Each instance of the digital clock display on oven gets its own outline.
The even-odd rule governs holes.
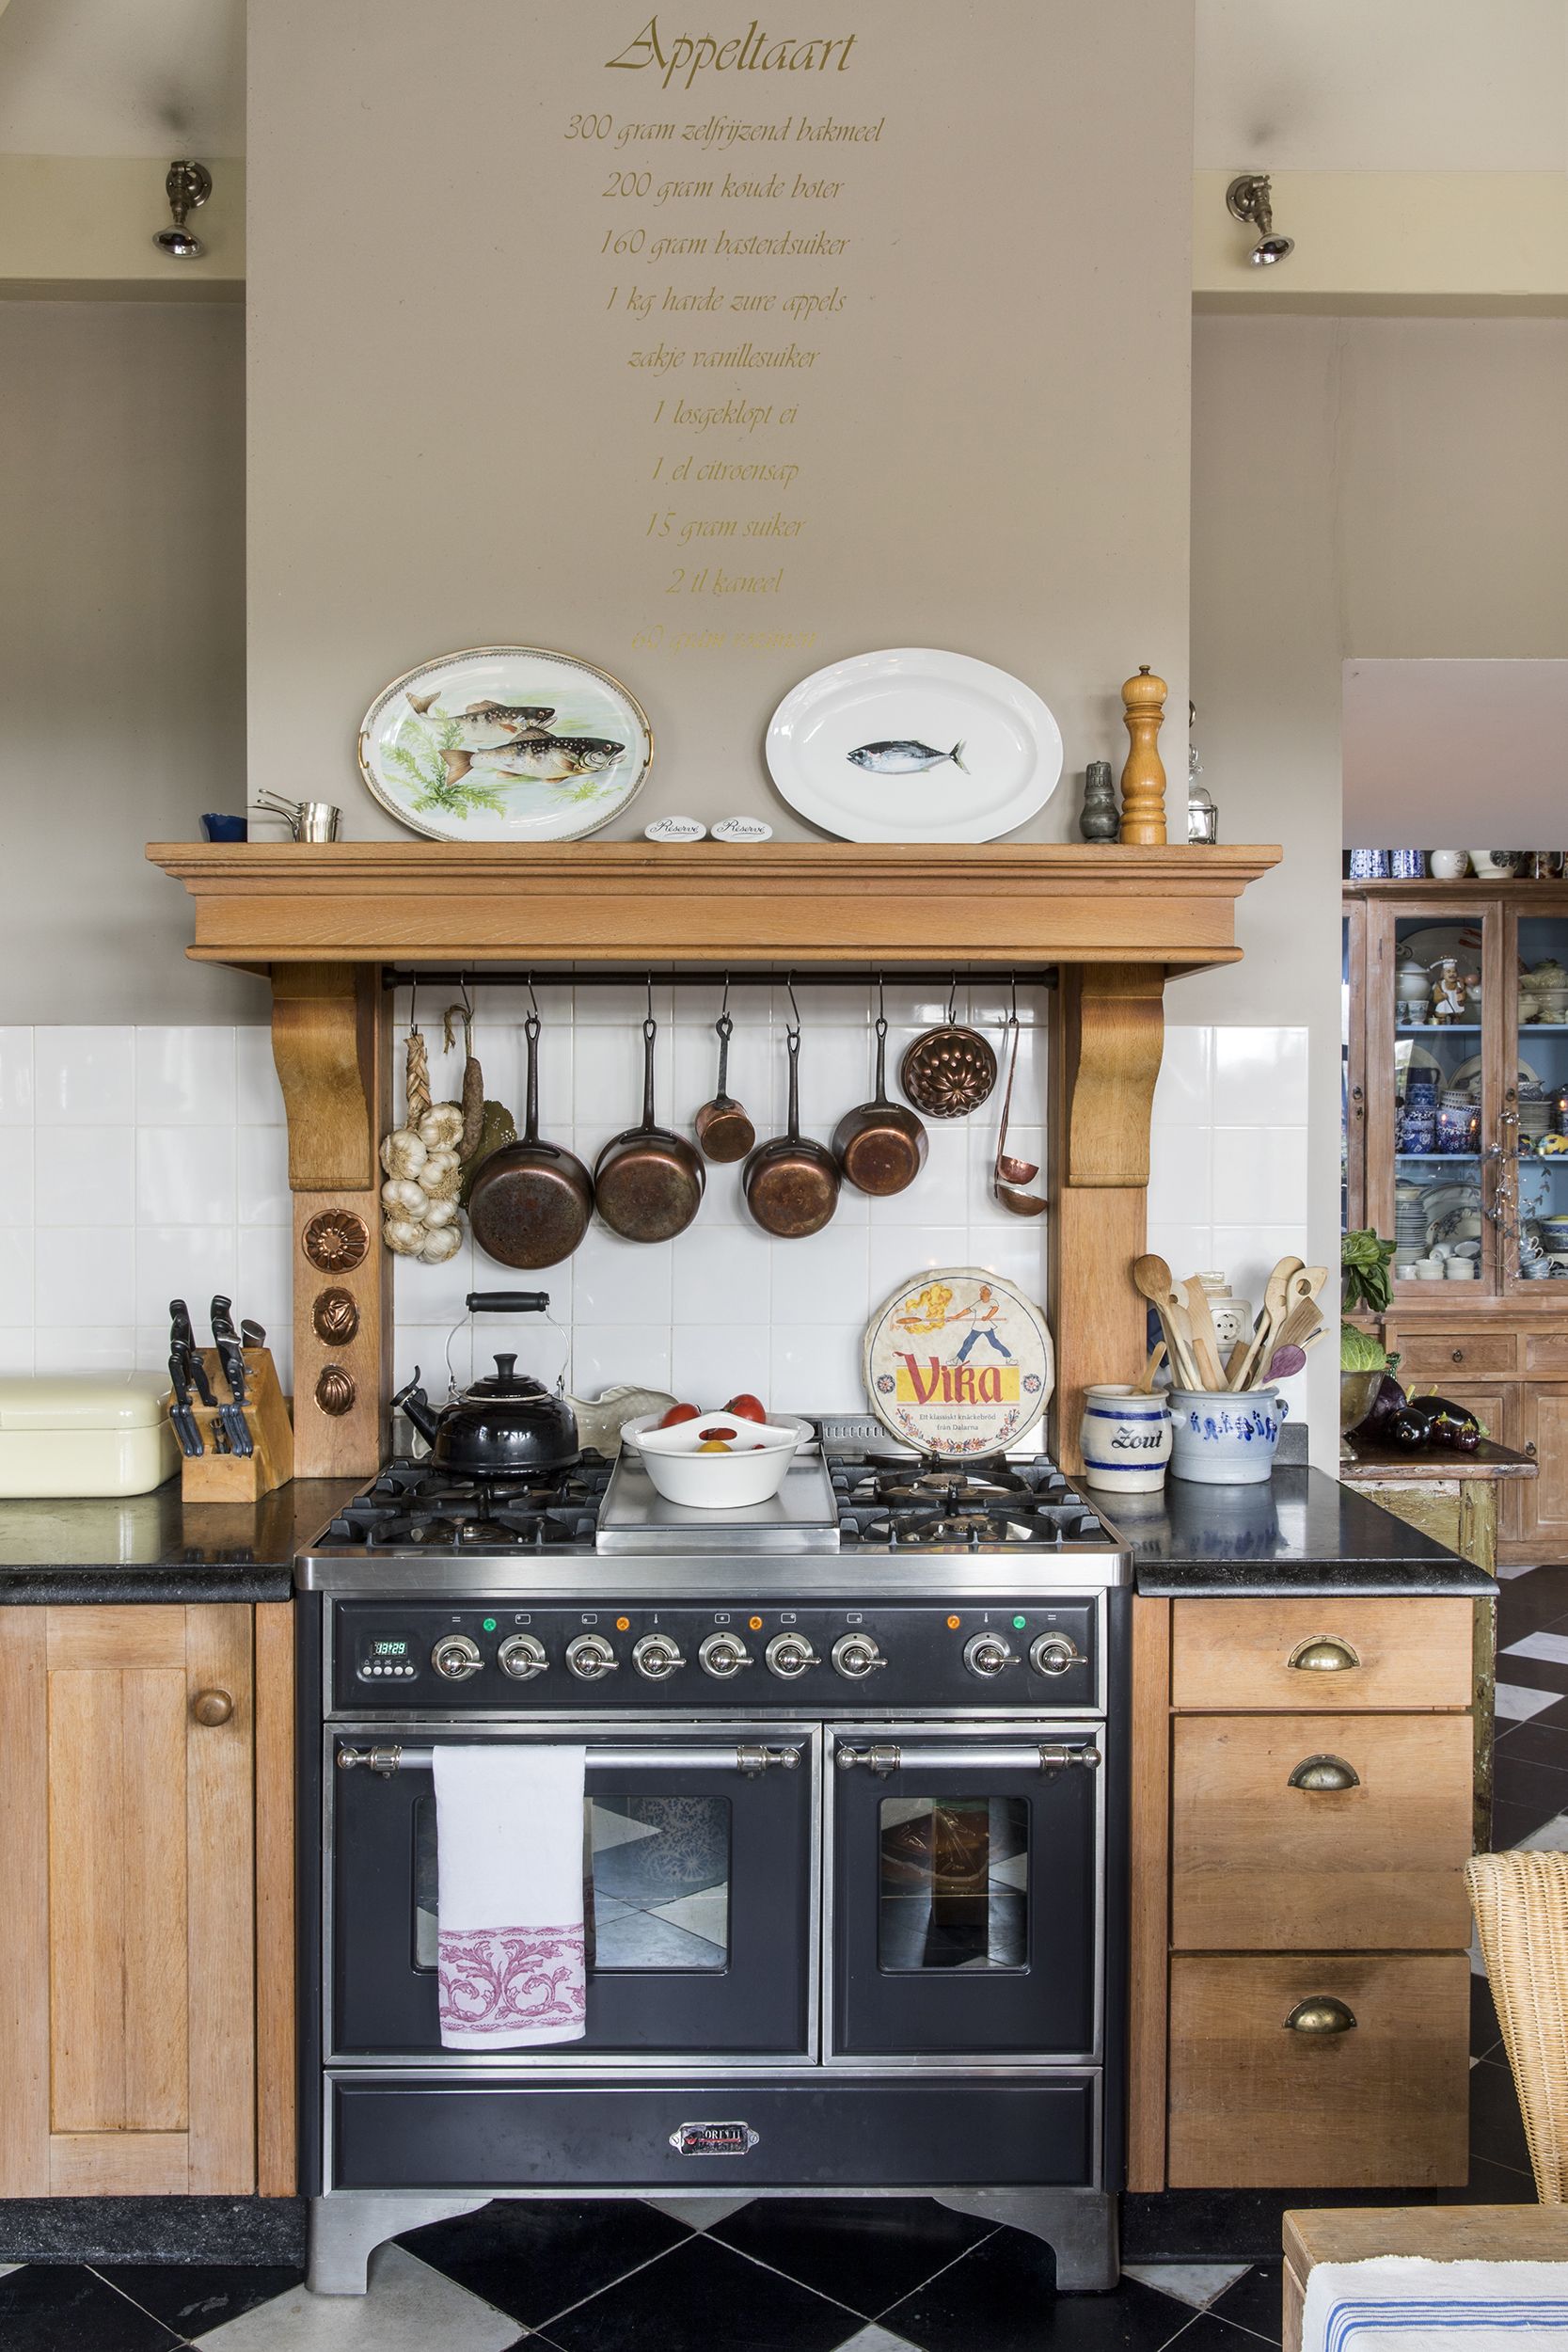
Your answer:
[[[409,1645],[406,1640],[373,1640],[370,1645],[372,1655],[380,1658],[401,1658],[407,1655]]]

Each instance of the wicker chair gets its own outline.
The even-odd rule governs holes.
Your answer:
[[[1498,2020],[1522,2113],[1540,2204],[1561,2205],[1568,2200],[1568,1854],[1554,1851],[1514,1851],[1475,1856],[1466,1866],[1466,1880]]]

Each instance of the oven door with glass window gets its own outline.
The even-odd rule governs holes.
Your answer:
[[[816,1743],[798,1727],[747,1726],[746,1740],[798,1752],[795,1768],[742,1769],[736,1739],[701,1729],[640,1728],[624,1721],[559,1726],[557,1738],[588,1745],[583,1832],[589,1962],[585,2037],[578,2042],[504,2053],[508,2065],[602,2058],[808,2057],[815,2039],[812,1956],[816,1939]],[[438,1842],[432,1771],[408,1762],[390,1773],[332,1769],[336,1749],[361,1744],[344,1725],[328,1740],[330,2050],[335,2057],[472,2062],[471,2054],[441,2051],[437,2014]]]
[[[832,2005],[828,2049],[845,2060],[921,2058],[940,2061],[1093,2063],[1100,2056],[1099,1953],[1102,1931],[1104,1812],[1101,1724],[1052,1722],[1049,1726],[883,1727],[834,1731],[830,1760]]]

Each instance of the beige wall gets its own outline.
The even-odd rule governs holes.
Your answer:
[[[648,789],[604,837],[633,834],[657,814],[762,811],[784,838],[807,831],[773,794],[761,755],[766,722],[787,687],[826,661],[880,646],[938,645],[990,659],[1028,679],[1058,714],[1072,779],[1028,830],[1049,838],[1076,833],[1076,776],[1090,756],[1124,755],[1118,687],[1140,660],[1169,677],[1178,714],[1185,701],[1191,17],[1137,0],[990,0],[980,11],[937,0],[840,0],[832,26],[859,39],[853,72],[826,94],[837,115],[887,115],[888,137],[841,167],[853,184],[832,226],[855,232],[843,270],[851,308],[825,330],[822,378],[798,431],[813,519],[789,564],[818,645],[719,661],[636,652],[635,619],[648,612],[645,450],[630,460],[624,353],[607,323],[598,232],[612,215],[562,134],[571,108],[646,115],[763,114],[787,98],[759,83],[668,94],[602,66],[636,27],[610,0],[567,10],[538,0],[469,0],[438,37],[426,0],[322,8],[317,0],[277,0],[251,19],[248,180],[251,783],[342,800],[354,836],[400,832],[358,785],[353,752],[359,717],[387,680],[447,648],[513,640],[578,651],[621,675],[648,707],[659,750]],[[715,31],[744,35],[751,8],[721,8]],[[475,93],[505,89],[504,137]],[[712,397],[738,387],[712,376],[670,387]]]
[[[1285,863],[1244,898],[1238,922],[1244,964],[1175,984],[1166,999],[1172,1021],[1306,1024],[1311,1037],[1311,1244],[1315,1259],[1336,1263],[1338,1225],[1341,664],[1348,656],[1540,656],[1562,651],[1568,612],[1567,325],[1560,321],[1203,317],[1195,322],[1192,673],[1205,779],[1219,805],[1223,839],[1280,841]],[[1314,1354],[1314,1426],[1333,1421],[1332,1351]]]
[[[261,983],[189,964],[187,901],[143,859],[150,838],[198,839],[202,810],[244,807],[243,323],[238,310],[216,306],[56,301],[0,305],[0,705],[6,713],[0,799],[0,1024],[220,1021],[261,1009]]]

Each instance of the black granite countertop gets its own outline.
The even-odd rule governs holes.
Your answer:
[[[1494,1579],[1365,1497],[1316,1469],[1286,1465],[1261,1485],[1216,1486],[1168,1477],[1162,1492],[1145,1497],[1121,1497],[1107,1514],[1133,1552],[1136,1590],[1152,1597],[1336,1594],[1483,1596],[1497,1591]]]
[[[21,1500],[0,1502],[0,1603],[248,1602],[287,1600],[292,1597],[293,1555],[321,1532],[339,1504],[365,1482],[356,1479],[296,1480],[250,1503],[184,1503],[178,1475],[153,1493],[127,1499]]]

